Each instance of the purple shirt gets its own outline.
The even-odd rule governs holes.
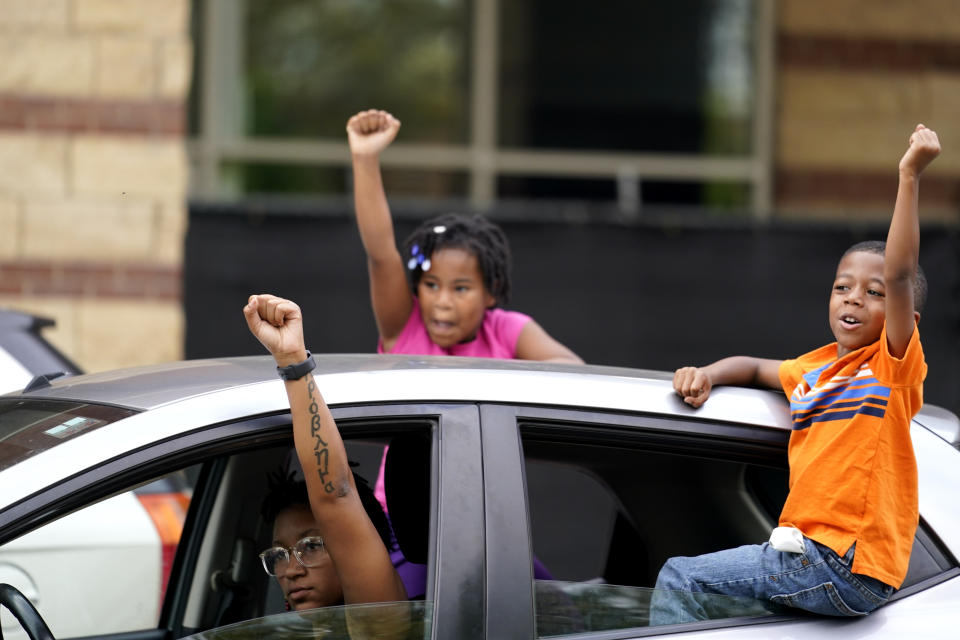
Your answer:
[[[468,342],[457,344],[447,348],[440,347],[431,340],[423,322],[418,300],[414,297],[411,312],[406,324],[389,354],[435,355],[445,355],[512,359],[516,357],[516,345],[520,332],[531,318],[522,313],[495,308],[486,310],[485,315],[474,339]],[[384,353],[382,341],[378,341],[377,353]]]

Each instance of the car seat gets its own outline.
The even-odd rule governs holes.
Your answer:
[[[386,458],[384,473],[385,494],[390,519],[398,545],[408,561],[419,564],[428,564],[428,554],[430,511],[431,441],[427,433],[404,433],[391,439]]]

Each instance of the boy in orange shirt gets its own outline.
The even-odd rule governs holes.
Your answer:
[[[917,327],[927,287],[919,267],[918,176],[941,151],[936,132],[918,124],[899,165],[899,189],[886,243],[875,241],[856,244],[843,255],[838,266],[829,305],[829,322],[836,341],[793,360],[780,361],[740,356],[723,359],[702,368],[684,367],[675,372],[674,388],[687,404],[699,408],[707,399],[714,384],[753,385],[783,389],[790,399],[793,425],[788,451],[790,468],[789,493],[770,541],[690,558],[671,557],[660,570],[651,607],[651,624],[667,624],[714,617],[701,593],[748,597],[833,616],[863,616],[885,603],[904,580],[918,520],[917,470],[909,433],[910,421],[922,406],[922,384],[927,372]]]

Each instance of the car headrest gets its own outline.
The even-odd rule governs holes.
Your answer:
[[[386,458],[384,473],[385,494],[390,519],[399,547],[408,561],[425,565],[428,560],[430,505],[431,441],[427,434],[409,433],[394,437],[390,443]]]

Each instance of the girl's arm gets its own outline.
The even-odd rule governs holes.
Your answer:
[[[884,269],[886,329],[888,345],[891,355],[900,358],[904,355],[915,327],[918,316],[915,312],[914,289],[919,253],[918,193],[920,174],[941,151],[937,134],[919,123],[909,140],[909,146],[899,165],[899,185],[895,207],[886,243]]]
[[[518,337],[516,348],[516,357],[519,359],[583,364],[583,360],[568,348],[548,334],[543,328],[531,319],[525,324]]]
[[[297,380],[285,381],[293,421],[294,441],[307,486],[311,509],[342,586],[345,604],[407,600],[405,590],[379,535],[361,503],[337,427],[312,377],[309,373]],[[269,295],[250,296],[244,312],[250,331],[271,353],[280,367],[304,361],[307,357],[303,339],[301,314],[298,306],[291,301]]]
[[[674,389],[684,402],[696,408],[701,406],[708,398],[714,385],[724,385],[756,386],[776,389],[780,389],[779,370],[782,361],[744,356],[734,356],[717,361],[704,367],[684,367],[677,370],[674,376]]]
[[[391,215],[383,186],[379,160],[380,153],[392,142],[400,128],[400,122],[389,113],[378,110],[367,110],[350,117],[346,127],[352,157],[356,219],[361,238],[367,257],[371,299],[376,323],[385,351],[389,351],[407,321],[413,305],[402,257],[397,249]]]

